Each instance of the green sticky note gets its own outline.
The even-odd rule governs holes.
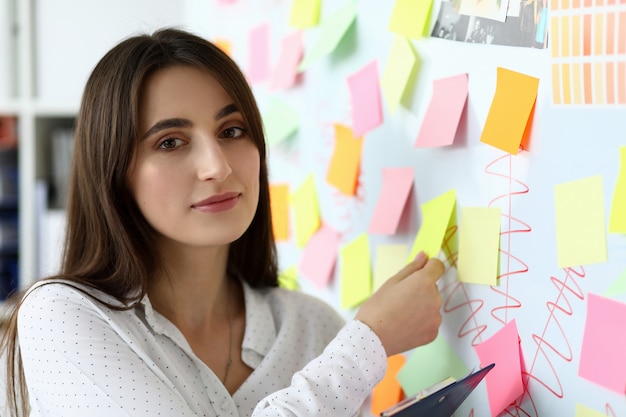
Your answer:
[[[432,0],[396,0],[392,13],[389,25],[389,30],[404,36],[415,39],[419,39],[427,33],[431,15],[433,2]]]
[[[457,279],[461,282],[490,285],[496,285],[499,269],[499,258],[501,215],[500,207],[463,207],[461,213],[461,222],[459,230],[459,250]]]
[[[415,349],[402,369],[398,372],[397,377],[407,397],[415,395],[420,391],[429,387],[449,377],[460,379],[468,374],[469,370],[460,358],[443,337],[440,333],[433,342]]]
[[[397,108],[400,104],[408,83],[416,66],[417,59],[414,50],[410,43],[405,37],[395,35],[387,62],[384,69],[380,83],[390,114],[394,114]]]
[[[319,229],[321,222],[320,218],[318,201],[314,178],[311,173],[303,182],[290,196],[290,200],[293,210],[294,216],[294,232],[297,246],[301,248],[304,247],[313,234]]]
[[[282,101],[275,98],[270,99],[269,108],[263,112],[262,116],[267,143],[270,148],[285,140],[296,132],[299,127],[299,118],[298,113]]]
[[[321,33],[317,42],[309,52],[306,52],[298,68],[299,71],[303,71],[308,68],[311,64],[334,51],[354,21],[357,13],[356,4],[351,0],[343,7],[327,19],[323,21],[320,27]]]
[[[372,277],[368,235],[364,233],[340,249],[340,271],[341,293],[341,304],[342,308],[347,309],[356,307],[368,299],[372,292]]]
[[[446,231],[451,223],[456,223],[456,219],[452,219],[452,214],[455,213],[456,201],[456,191],[453,189],[421,205],[422,213],[422,223],[414,242],[407,262],[412,261],[421,250],[429,257],[434,257],[439,254]]]
[[[602,179],[601,175],[596,175],[578,180],[556,185],[554,189],[555,201],[558,268],[563,268],[607,261],[607,250]]]
[[[626,270],[624,270],[605,292],[603,295],[607,297],[617,296],[626,293]]]

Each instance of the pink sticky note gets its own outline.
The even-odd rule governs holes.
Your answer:
[[[433,81],[433,90],[431,100],[426,112],[419,132],[415,143],[415,147],[432,147],[452,145],[468,95],[468,77],[466,73]]]
[[[590,293],[587,302],[587,315],[581,351],[581,355],[578,372],[581,377],[598,384],[621,395],[626,394],[626,332],[624,332],[624,323],[626,323],[626,304]]]
[[[249,36],[249,54],[247,76],[251,83],[255,83],[263,81],[268,78],[270,71],[270,28],[269,24],[261,24],[250,31]]]
[[[383,168],[382,173],[382,187],[368,231],[371,233],[386,234],[395,234],[402,214],[412,187],[414,178],[414,172],[413,168]]]
[[[270,77],[269,88],[274,91],[291,87],[295,82],[298,71],[297,69],[303,54],[303,31],[296,31],[291,34],[284,37],[281,43],[281,48],[279,58]]]
[[[379,81],[376,60],[374,60],[355,73],[348,77],[347,81],[350,93],[352,114],[353,132],[355,137],[360,137],[382,123],[382,111]]]
[[[339,240],[339,234],[327,225],[323,224],[321,228],[311,237],[304,251],[299,267],[300,272],[309,280],[320,288],[324,288],[327,284],[332,274],[338,252]]]
[[[485,366],[495,362],[495,367],[485,376],[491,413],[492,417],[499,415],[507,406],[515,401],[523,392],[523,386],[521,372],[519,337],[515,321],[512,320],[486,341],[475,346],[481,365]]]

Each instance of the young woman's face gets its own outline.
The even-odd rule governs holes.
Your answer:
[[[241,236],[251,223],[258,204],[260,159],[258,150],[249,135],[243,116],[227,93],[214,77],[196,68],[183,66],[176,66],[157,71],[147,80],[141,97],[137,153],[128,175],[130,189],[141,212],[156,231],[167,240],[194,247],[227,245]]]

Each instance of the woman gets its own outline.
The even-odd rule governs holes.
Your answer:
[[[210,42],[180,30],[165,29],[150,35],[139,35],[121,42],[101,59],[87,82],[76,124],[76,138],[67,214],[67,232],[61,274],[36,283],[26,294],[11,319],[4,341],[9,369],[8,389],[13,415],[48,416],[349,416],[358,414],[361,404],[384,374],[387,357],[433,340],[440,324],[440,298],[435,283],[444,270],[441,262],[420,255],[364,303],[354,319],[345,324],[332,308],[311,296],[278,288],[275,244],[272,236],[265,148],[261,119],[252,94],[236,64]]]

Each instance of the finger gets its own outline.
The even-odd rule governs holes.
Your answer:
[[[431,278],[434,284],[438,279],[442,276],[445,271],[445,266],[438,258],[432,258],[427,261],[425,265],[422,269],[427,277]]]
[[[424,252],[420,251],[414,260],[410,262],[387,281],[398,281],[403,279],[409,276],[415,272],[421,269],[427,264],[428,258]]]

